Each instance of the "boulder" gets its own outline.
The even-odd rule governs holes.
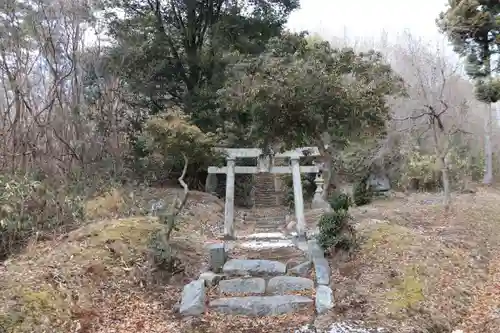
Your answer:
[[[180,314],[184,316],[194,316],[203,314],[205,310],[205,301],[206,297],[205,292],[205,284],[203,280],[196,280],[184,286],[182,294],[181,302],[179,310]]]
[[[334,305],[333,293],[330,287],[323,285],[319,285],[316,290],[316,299],[315,303],[316,307],[316,310],[318,314],[322,314],[326,312],[327,311],[332,309]]]
[[[391,183],[389,177],[385,174],[370,174],[370,175],[367,182],[374,192],[385,192],[390,190],[391,188]]]

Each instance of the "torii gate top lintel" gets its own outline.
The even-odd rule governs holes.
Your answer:
[[[228,159],[243,158],[247,158],[258,157],[263,154],[263,150],[259,148],[216,148],[216,150],[222,152],[226,154]],[[302,147],[280,153],[277,153],[273,156],[276,158],[298,158],[308,156],[320,156],[319,148],[315,147]]]
[[[216,150],[225,154],[228,162],[234,173],[241,174],[253,174],[263,172],[269,172],[279,174],[287,174],[291,173],[290,167],[277,167],[273,165],[273,160],[268,156],[262,156],[263,150],[258,148],[216,148]],[[273,154],[272,158],[289,158],[292,160],[298,160],[302,157],[309,156],[321,156],[318,147],[302,147],[280,153]],[[257,166],[234,166],[234,161],[238,158],[258,158]],[[229,167],[223,167],[221,168],[212,166],[208,168],[208,174],[227,174]],[[299,166],[300,172],[303,173],[317,173],[320,169],[316,164],[311,166]]]

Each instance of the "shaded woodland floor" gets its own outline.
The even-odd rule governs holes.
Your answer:
[[[168,198],[175,190],[157,190],[147,194],[116,191],[104,198],[95,198],[88,206],[95,216],[95,221],[53,241],[34,243],[23,252],[0,265],[0,325],[7,333],[48,332],[54,333],[155,332],[183,333],[232,331],[237,332],[286,332],[309,317],[253,318],[235,317],[230,320],[211,313],[199,319],[180,319],[172,309],[179,298],[183,284],[195,277],[206,260],[203,246],[218,236],[223,215],[223,202],[204,193],[194,193],[174,238],[173,245],[180,258],[179,274],[170,278],[152,264],[149,252],[151,235],[160,228],[157,219],[144,215],[144,209],[132,209],[129,205],[144,205],[152,197]],[[449,213],[443,212],[438,195],[424,193],[378,201],[364,207],[353,208],[352,213],[359,235],[360,249],[351,256],[341,255],[330,258],[333,273],[332,282],[336,303],[334,310],[316,319],[319,326],[342,320],[361,320],[373,326],[388,328],[390,332],[449,332],[460,327],[466,332],[500,332],[497,310],[500,306],[500,191],[496,189],[479,189],[477,193],[456,195]]]

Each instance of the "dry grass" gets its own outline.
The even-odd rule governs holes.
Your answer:
[[[218,237],[216,227],[222,219],[223,205],[219,200],[202,193],[194,193],[173,244],[184,266],[184,272],[169,280],[158,280],[161,276],[152,272],[148,257],[149,237],[161,227],[156,219],[142,216],[122,218],[115,217],[144,214],[151,199],[169,198],[176,192],[147,189],[144,194],[123,190],[112,192],[87,204],[87,214],[97,219],[105,215],[108,219],[90,224],[54,241],[35,244],[0,267],[0,326],[10,333],[67,332],[92,333],[130,332],[213,333],[224,331],[253,333],[262,332],[283,332],[313,321],[313,308],[299,314],[255,319],[238,316],[225,316],[208,311],[201,319],[181,319],[171,309],[178,300],[182,285],[195,275],[205,260],[202,244]],[[450,213],[444,214],[437,195],[423,194],[377,202],[353,211],[361,239],[361,249],[351,259],[331,258],[333,269],[332,284],[336,299],[336,307],[321,320],[362,320],[376,326],[387,327],[398,333],[413,332],[440,333],[461,327],[467,333],[500,332],[496,311],[500,306],[500,191],[493,189],[480,189],[477,193],[456,196]],[[290,252],[272,251],[264,255],[270,259],[302,261],[298,253]],[[250,257],[260,255],[246,251],[245,255]]]
[[[396,332],[450,332],[454,329],[461,328],[468,333],[500,332],[500,326],[494,327],[496,311],[500,306],[499,274],[500,236],[500,192],[492,189],[481,189],[478,193],[456,196],[450,213],[443,212],[438,195],[419,194],[403,199],[377,202],[370,206],[357,208],[353,212],[362,241],[360,250],[351,260],[332,259],[332,266],[337,268],[333,275],[337,304],[329,316],[336,319],[363,320],[377,326],[387,327]]]
[[[177,301],[183,284],[199,270],[204,261],[203,243],[211,236],[210,230],[220,221],[222,207],[209,196],[195,193],[194,200],[188,201],[188,213],[181,217],[179,232],[174,235],[172,246],[178,255],[184,269],[183,273],[167,280],[158,280],[167,276],[156,271],[149,258],[149,248],[151,236],[162,227],[154,217],[134,217],[106,220],[89,224],[54,241],[37,244],[0,266],[0,328],[10,333],[30,333],[47,332],[54,333],[81,332],[180,332],[182,324],[172,312],[172,307]],[[97,214],[105,214],[107,209],[114,214],[120,214],[125,202],[116,191],[88,205],[89,210]],[[174,191],[163,192],[163,197],[171,196]]]
[[[261,333],[265,332],[280,333],[287,333],[294,332],[299,327],[310,324],[314,321],[314,308],[312,305],[310,308],[290,314],[266,317],[254,317],[226,315],[209,311],[202,318],[191,318],[183,321],[182,328],[182,333],[215,333],[224,332],[247,333]]]
[[[113,188],[106,192],[87,201],[85,205],[85,215],[88,220],[98,220],[108,218],[112,218],[134,216],[143,216],[149,213],[152,203],[156,201],[162,200],[169,204],[174,198],[182,193],[182,189],[178,188],[171,188],[131,187]],[[207,204],[219,206],[223,210],[224,204],[220,199],[202,192],[190,191],[190,202],[195,202],[201,204],[195,207],[203,209],[203,204]],[[214,217],[206,215],[205,221]],[[205,213],[211,214],[209,210]]]
[[[274,332],[289,332],[291,327],[298,327],[312,322],[314,315],[313,307],[297,314],[260,318],[250,318],[242,316],[227,316],[209,311],[201,318],[180,318],[174,311],[174,305],[178,302],[183,285],[196,275],[205,261],[203,245],[217,238],[217,228],[222,218],[223,206],[219,200],[207,194],[194,192],[180,223],[181,230],[176,233],[172,243],[184,267],[184,272],[168,280],[160,280],[161,274],[154,273],[148,258],[149,237],[162,227],[155,218],[141,216],[122,218],[115,218],[119,216],[140,214],[146,211],[151,199],[171,198],[178,190],[149,189],[138,195],[125,190],[115,190],[88,203],[87,212],[92,218],[115,217],[89,224],[54,241],[35,244],[20,255],[14,257],[0,266],[0,328],[9,333],[66,333],[70,332],[87,333],[168,333],[216,333],[224,331],[259,333],[270,329]]]

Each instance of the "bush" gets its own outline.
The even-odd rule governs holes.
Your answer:
[[[319,221],[319,229],[318,242],[319,244],[325,252],[330,252],[333,250],[341,250],[349,252],[356,247],[356,237],[355,230],[350,222],[351,218],[347,210],[342,209],[330,213],[324,214]]]
[[[71,189],[67,189],[53,181],[39,181],[30,176],[0,175],[0,260],[4,259],[17,250],[23,247],[31,237],[43,238],[44,234],[63,229],[83,219],[84,212],[83,205],[83,198],[72,193]]]
[[[364,176],[359,182],[354,185],[353,194],[353,199],[356,206],[360,206],[365,205],[371,202],[372,200],[373,193],[371,188],[368,184],[368,176]]]
[[[352,204],[352,202],[351,198],[348,194],[341,192],[334,192],[329,198],[328,200],[330,205],[334,211],[345,210],[347,211]]]

